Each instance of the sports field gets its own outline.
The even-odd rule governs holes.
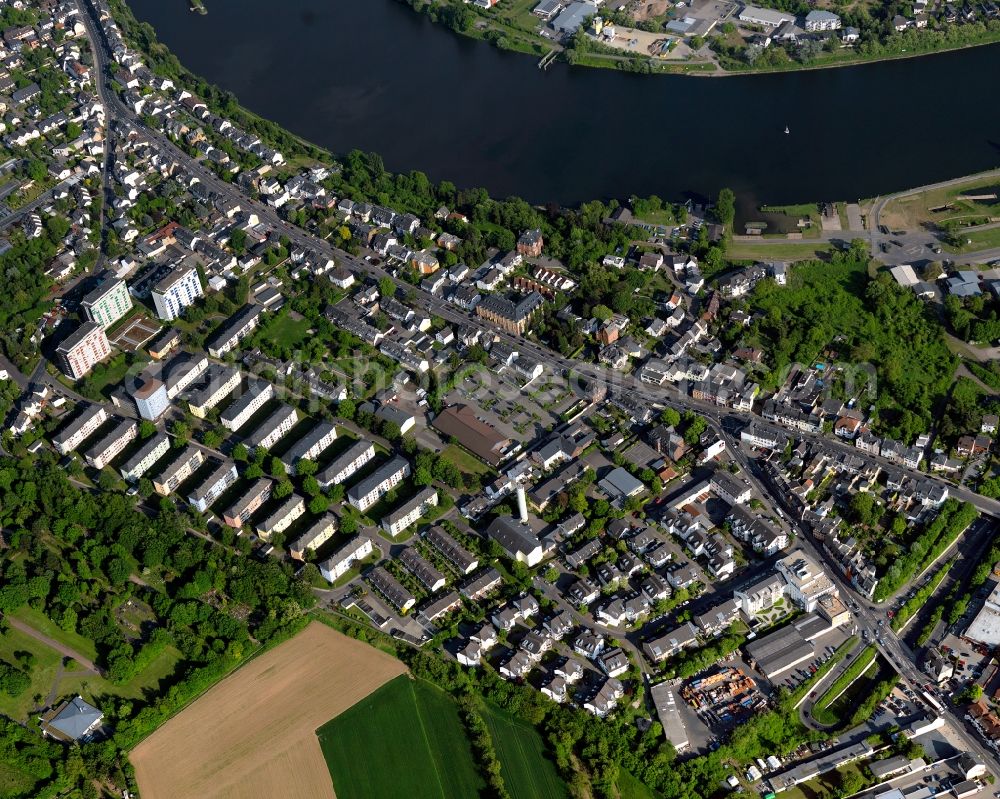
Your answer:
[[[385,797],[405,797],[409,799],[464,799],[478,796],[485,784],[477,772],[456,704],[449,695],[431,684],[403,676],[388,683],[317,731],[338,799],[381,799]]]
[[[316,738],[316,729],[404,671],[403,663],[378,650],[342,635],[319,623],[313,623],[298,635],[256,659],[225,679],[139,744],[130,755],[143,799],[274,799],[279,796],[300,799],[334,799],[330,775]]]
[[[484,715],[496,748],[497,755],[501,763],[501,775],[509,792],[514,799],[564,799],[568,795],[565,785],[558,775],[553,762],[545,757],[543,740],[537,731],[529,725],[518,720],[499,708],[487,704]]]

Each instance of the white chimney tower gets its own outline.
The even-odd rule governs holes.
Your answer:
[[[517,485],[517,495],[519,515],[521,522],[526,523],[528,522],[528,513],[525,489],[523,485],[519,482]]]

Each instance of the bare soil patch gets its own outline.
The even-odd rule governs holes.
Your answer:
[[[314,622],[292,639],[256,659],[221,682],[138,745],[130,754],[143,799],[273,799],[285,796],[300,799],[334,799],[332,782],[315,730],[406,669],[401,662],[376,649]]]

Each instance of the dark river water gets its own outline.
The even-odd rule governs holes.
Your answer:
[[[438,27],[394,0],[207,0],[208,16],[189,13],[186,0],[128,0],[137,16],[148,22],[188,68],[233,93],[250,109],[337,153],[356,148],[379,152],[391,171],[422,170],[435,180],[449,179],[461,187],[482,186],[498,197],[516,193],[534,202],[576,203],[591,199],[654,194],[673,199],[712,195],[725,185],[734,188],[744,202],[787,203],[814,200],[852,200],[1000,166],[1000,46],[850,68],[747,77],[713,78],[633,75],[557,64],[542,73],[531,56],[505,53]]]

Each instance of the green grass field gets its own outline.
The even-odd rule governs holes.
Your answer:
[[[44,614],[26,605],[14,611],[11,615],[27,624],[44,635],[76,651],[88,659],[93,661],[96,657],[96,648],[91,640],[75,633],[64,631]]]
[[[456,444],[450,444],[443,449],[441,453],[441,457],[453,464],[461,471],[465,474],[476,475],[490,475],[495,473],[490,467]]]
[[[617,785],[618,791],[621,799],[659,799],[660,795],[640,781],[628,771],[622,770],[619,774]]]
[[[565,785],[557,774],[554,764],[545,757],[543,740],[536,730],[496,707],[487,704],[484,715],[496,748],[501,765],[501,775],[508,790],[514,799],[561,799],[568,796]],[[642,798],[643,794],[632,794]]]
[[[727,249],[726,254],[730,260],[782,260],[787,261],[808,260],[816,258],[833,250],[832,245],[824,242],[811,243],[794,241],[790,243],[777,243],[773,240],[763,239],[759,242],[733,241]]]
[[[478,796],[485,783],[479,775],[455,704],[447,694],[430,684],[404,675],[394,679],[317,731],[338,799],[379,799],[383,797],[404,796],[408,799],[461,799]]]

